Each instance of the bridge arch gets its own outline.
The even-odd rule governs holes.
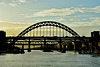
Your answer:
[[[20,33],[17,37],[23,37],[26,33],[30,32],[30,31],[40,27],[47,26],[51,26],[60,28],[68,32],[74,36],[75,37],[80,37],[79,34],[78,34],[73,30],[67,26],[63,24],[57,22],[51,21],[42,21],[44,22],[40,22],[32,25],[27,28]]]

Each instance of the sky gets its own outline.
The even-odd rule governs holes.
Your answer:
[[[29,26],[38,22],[45,21],[54,21],[64,24],[74,30],[82,36],[90,36],[91,32],[94,31],[100,31],[100,0],[0,0],[0,30],[2,30],[6,31],[8,36],[13,35],[17,35],[23,30]]]

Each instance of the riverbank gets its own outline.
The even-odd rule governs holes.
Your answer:
[[[100,57],[100,54],[93,54],[95,53],[91,54],[93,57]]]

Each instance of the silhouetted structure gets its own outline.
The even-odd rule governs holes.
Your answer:
[[[6,37],[6,33],[3,31],[0,32],[0,45],[2,48],[1,47],[1,52],[5,51],[16,53],[20,52],[24,52],[24,50],[28,50],[28,52],[31,52],[31,50],[43,50],[44,52],[46,51],[48,52],[53,50],[57,50],[63,53],[67,52],[65,51],[67,50],[78,51],[80,53],[89,53],[98,52],[98,53],[100,52],[100,48],[98,44],[100,43],[100,35],[98,31],[93,32],[91,33],[91,37],[80,37],[79,34],[78,34],[73,30],[65,25],[57,22],[49,21],[43,21],[45,22],[40,22],[32,25],[27,28],[20,33],[17,37]],[[20,46],[19,48],[14,46]],[[36,46],[41,46],[39,47],[35,47]],[[35,48],[30,48],[32,47],[35,46],[33,47]],[[24,47],[27,46],[27,48]],[[94,49],[95,46],[95,51]],[[69,33],[69,37],[68,35]],[[90,47],[91,46],[93,47]]]
[[[94,31],[92,32],[91,33],[91,37],[98,37],[96,38],[100,37],[100,31]]]
[[[2,31],[0,31],[0,51],[5,50],[6,50],[6,32]]]
[[[100,31],[94,31],[92,32],[91,33],[91,37],[90,41],[91,45],[90,44],[91,48],[91,52],[94,53],[94,52],[99,53],[100,51]]]
[[[7,41],[6,36],[6,32],[2,31],[0,31],[0,53],[22,53],[19,48],[8,44]]]
[[[40,22],[32,25],[27,28],[20,33],[17,37],[18,38],[14,37],[16,38],[8,38],[7,41],[9,43],[14,43],[11,45],[15,46],[13,45],[17,45],[21,44],[22,46],[22,50],[25,49],[24,46],[25,44],[28,45],[28,50],[30,53],[31,49],[30,51],[31,45],[41,45],[41,50],[43,47],[44,51],[51,51],[51,49],[54,49],[54,45],[55,47],[58,43],[60,45],[59,50],[62,51],[62,49],[64,53],[65,50],[65,46],[67,45],[65,45],[63,46],[62,44],[62,43],[65,37],[65,41],[66,42],[68,40],[74,40],[74,38],[75,37],[80,37],[75,31],[63,24],[57,22],[51,21],[43,21],[45,22]],[[73,37],[73,38],[69,38],[69,39],[67,37],[69,36],[66,35],[70,34],[70,36],[69,37]],[[64,47],[64,48],[62,48],[62,46]],[[68,39],[66,40],[66,39],[66,38]],[[55,42],[57,43],[54,43]]]

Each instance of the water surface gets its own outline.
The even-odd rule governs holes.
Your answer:
[[[12,54],[0,55],[0,67],[100,67],[100,57],[93,57],[90,55],[80,55],[76,53],[72,52],[61,53],[59,52],[53,51],[55,52],[49,52],[35,51],[35,50],[31,52],[27,52],[24,54]]]

